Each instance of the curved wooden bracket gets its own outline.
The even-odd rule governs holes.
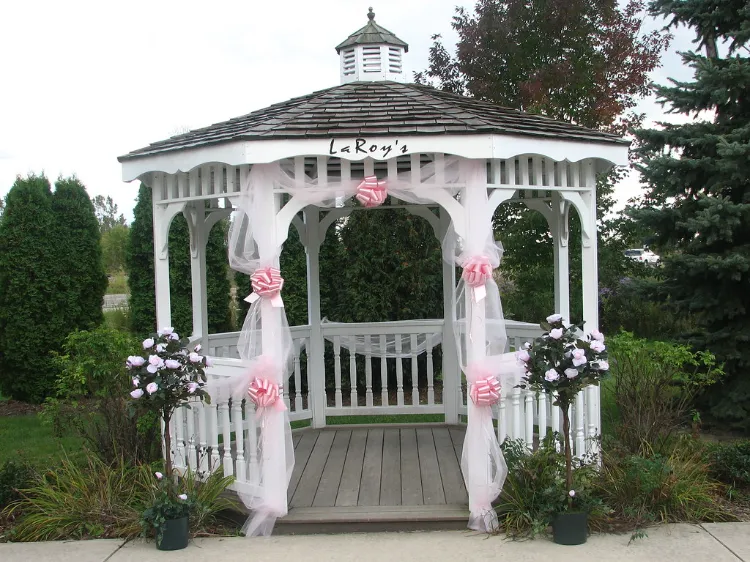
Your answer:
[[[560,192],[561,198],[570,205],[571,204],[575,207],[579,215],[580,219],[582,234],[582,245],[588,248],[591,244],[592,236],[596,236],[596,224],[592,224],[591,217],[593,216],[590,202],[591,196],[591,192],[585,192],[585,197],[579,192]]]
[[[430,225],[437,239],[442,242],[441,230],[439,217],[432,212],[429,207],[416,205],[406,207],[406,210],[411,214],[425,219]]]
[[[184,202],[173,203],[156,205],[153,210],[154,232],[154,242],[156,257],[161,260],[168,260],[168,250],[169,230],[174,217],[182,212],[185,206]]]

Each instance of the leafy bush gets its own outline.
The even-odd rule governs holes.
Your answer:
[[[104,311],[104,326],[113,330],[124,332],[130,332],[130,313],[128,307],[122,307]]]
[[[75,332],[69,335],[63,346],[63,354],[56,358],[61,372],[56,381],[56,397],[46,400],[42,416],[50,424],[58,435],[73,430],[85,439],[90,447],[106,462],[112,462],[122,457],[128,462],[134,464],[156,460],[160,455],[159,425],[157,416],[146,413],[139,417],[129,417],[127,393],[132,389],[132,381],[123,359],[140,348],[138,341],[128,334],[107,328],[102,327],[89,332]]]
[[[533,537],[546,532],[555,514],[568,509],[570,496],[566,481],[565,455],[559,451],[559,434],[548,434],[537,450],[531,454],[523,440],[506,440],[502,447],[509,471],[506,481],[496,507],[498,515],[506,533],[512,537]],[[605,505],[591,493],[598,475],[593,459],[574,459],[573,488],[576,493],[576,509],[588,510],[592,519],[605,515],[608,511]]]
[[[750,489],[750,439],[731,443],[718,443],[707,446],[706,459],[709,464],[709,470],[716,479],[735,488],[742,489]]]
[[[657,454],[649,456],[633,455],[620,456],[605,452],[600,478],[597,483],[599,497],[613,509],[612,518],[632,529],[653,523],[670,522],[729,521],[734,518],[722,509],[716,500],[720,493],[720,484],[710,477],[707,466],[699,452],[679,446],[668,456]]]
[[[35,477],[35,473],[31,466],[23,463],[12,461],[7,461],[0,468],[0,509],[4,508],[8,504],[20,498],[19,491],[31,485]]]
[[[615,407],[608,408],[610,416],[616,416],[615,420],[607,420],[618,443],[630,453],[639,454],[665,453],[676,430],[686,422],[694,399],[704,388],[720,379],[724,373],[711,353],[701,351],[694,353],[686,346],[671,343],[638,339],[630,333],[624,332],[609,340],[610,362],[613,379],[607,388]]]

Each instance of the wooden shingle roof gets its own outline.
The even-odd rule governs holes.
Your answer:
[[[311,139],[368,136],[476,135],[481,134],[514,135],[564,139],[597,143],[628,144],[625,140],[615,135],[503,107],[487,102],[442,91],[429,86],[382,81],[378,82],[353,82],[318,91],[261,109],[245,115],[169,138],[119,157],[121,161],[173,151],[241,140]]]

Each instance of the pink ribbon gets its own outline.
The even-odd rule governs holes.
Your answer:
[[[280,270],[272,267],[266,267],[256,270],[251,276],[251,283],[253,291],[245,300],[250,303],[253,303],[261,297],[270,299],[273,307],[283,307],[284,305],[280,294],[284,281],[280,274]]]
[[[370,208],[379,206],[384,202],[387,196],[387,189],[385,181],[379,181],[376,176],[366,176],[357,188],[356,199],[365,207]]]
[[[491,277],[493,269],[487,256],[481,255],[469,258],[463,265],[462,277],[465,281],[472,289],[472,295],[474,302],[479,302],[485,298],[487,294],[485,284],[487,280]]]
[[[480,379],[471,384],[470,391],[470,397],[477,407],[491,406],[498,402],[501,396],[501,384],[493,374],[485,378]]]

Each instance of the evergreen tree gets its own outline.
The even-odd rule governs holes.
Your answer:
[[[107,286],[107,278],[103,268],[99,226],[92,203],[82,183],[75,177],[58,179],[52,199],[52,208],[56,222],[55,235],[50,239],[56,249],[58,272],[58,296],[63,304],[63,320],[68,332],[79,330],[88,330],[100,325],[103,319],[102,310],[103,297]]]
[[[58,301],[59,273],[57,247],[51,242],[55,235],[56,223],[52,208],[52,196],[49,180],[43,176],[30,175],[26,178],[17,178],[6,199],[6,207],[0,227],[0,390],[5,395],[20,400],[40,402],[52,391],[56,373],[51,353],[59,350],[68,331],[60,319],[61,306]]]
[[[178,214],[172,221],[169,232],[169,261],[171,308],[171,317],[172,325],[179,334],[187,335],[192,333],[192,287],[190,257],[190,238],[188,225],[184,215]]]
[[[208,328],[210,333],[228,332],[232,330],[231,321],[231,300],[227,246],[227,240],[229,223],[226,219],[220,221],[214,226],[209,234],[206,248],[207,288]]]
[[[136,205],[134,209],[134,219],[130,229],[127,248],[126,265],[128,273],[128,284],[130,289],[129,306],[131,329],[135,334],[144,336],[156,330],[154,254],[152,196],[150,187],[142,183],[139,189]]]
[[[750,60],[747,56],[747,44],[750,39],[750,8],[745,0],[657,0],[651,4],[652,13],[672,19],[670,25],[687,25],[696,32],[699,49],[705,47],[706,55],[693,51],[682,54],[685,63],[694,69],[694,79],[689,82],[676,82],[656,89],[661,102],[672,112],[692,117],[692,121],[679,125],[661,123],[657,128],[637,131],[639,167],[648,189],[639,208],[633,213],[643,226],[653,232],[655,245],[669,255],[664,261],[664,291],[678,311],[692,315],[700,330],[689,337],[696,347],[712,351],[723,361],[730,378],[709,397],[710,412],[717,418],[736,426],[750,428],[750,270]],[[718,55],[717,43],[725,44],[728,52],[723,58]]]

